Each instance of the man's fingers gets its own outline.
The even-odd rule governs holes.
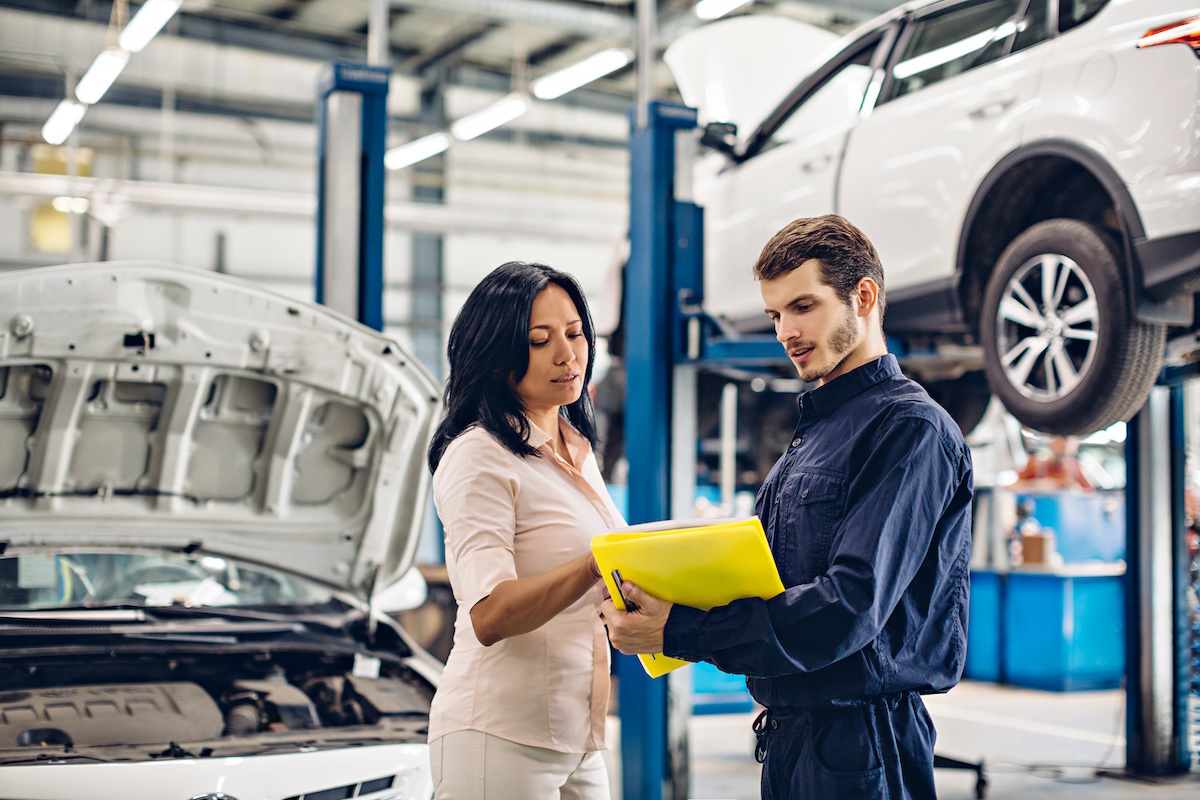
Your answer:
[[[644,591],[636,585],[627,581],[622,584],[622,591],[626,598],[639,607],[645,606],[648,602],[653,603],[658,601],[658,599]]]

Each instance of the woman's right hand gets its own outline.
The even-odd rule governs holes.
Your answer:
[[[474,605],[469,613],[477,638],[485,647],[507,638],[534,630],[544,624],[586,594],[600,577],[600,571],[593,554],[589,552],[540,575],[503,581],[494,588],[491,594]]]

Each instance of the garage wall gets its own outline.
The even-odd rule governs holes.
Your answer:
[[[477,140],[454,145],[445,158],[445,204],[468,213],[515,213],[540,222],[547,235],[463,231],[444,234],[444,318],[447,328],[470,289],[489,270],[509,259],[541,261],[576,275],[594,304],[601,331],[615,323],[615,311],[604,313],[605,295],[617,296],[610,286],[627,215],[628,167],[625,149],[566,143],[549,147],[534,146],[519,135],[508,141]],[[101,104],[89,110],[91,122],[130,131],[90,137],[93,177],[159,181],[167,177],[180,184],[315,195],[315,133],[311,125],[233,120],[181,114],[175,116],[174,161],[165,166],[158,148],[161,114],[151,109],[125,109]],[[311,299],[316,234],[312,220],[304,217],[126,207],[108,236],[111,259],[151,259],[215,270],[221,262],[228,273],[261,282],[293,297]],[[86,216],[75,219],[75,250],[64,254],[39,253],[30,246],[28,234],[32,209],[42,201],[0,194],[0,222],[9,235],[0,238],[0,265],[9,268],[95,259],[100,249],[100,223]],[[408,345],[407,323],[411,318],[411,235],[399,225],[390,225],[385,244],[385,314],[390,332]],[[12,137],[8,126],[0,145],[0,172],[28,171],[39,136]],[[0,119],[14,115],[35,118],[52,110],[52,102],[0,98]],[[611,239],[554,234],[556,219],[571,231],[571,221],[585,220],[613,232]],[[388,201],[407,201],[411,196],[411,172],[389,173]]]

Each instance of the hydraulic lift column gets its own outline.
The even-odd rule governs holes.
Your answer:
[[[677,136],[689,137],[696,126],[695,109],[652,101],[647,108],[644,128],[635,124],[631,133],[630,258],[625,272],[626,454],[628,460],[629,522],[636,523],[691,515],[696,440],[694,374],[691,366],[676,367],[682,339],[677,276],[685,263],[697,263],[701,250],[699,209],[676,193]],[[668,714],[669,682],[687,679],[687,675],[650,680],[635,657],[618,656],[619,698],[623,797],[627,800],[662,800],[665,786],[670,798],[687,797],[686,707]],[[672,440],[680,451],[672,464]],[[673,404],[677,387],[682,396]],[[690,162],[681,170],[690,175]],[[682,449],[689,448],[690,461]]]
[[[325,66],[319,81],[317,113],[318,136],[318,186],[315,300],[377,330],[383,330],[384,155],[387,127],[386,104],[390,69],[357,63],[333,62]]]
[[[1194,368],[1183,368],[1162,378],[1143,407],[1129,424],[1126,445],[1127,580],[1126,585],[1126,777],[1152,779],[1188,772],[1190,758],[1188,736],[1188,695],[1190,690],[1189,631],[1186,591],[1188,562],[1184,520],[1185,450],[1183,381],[1194,376]]]

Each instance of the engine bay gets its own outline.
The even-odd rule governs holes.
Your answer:
[[[425,742],[433,686],[405,665],[345,655],[262,652],[255,654],[174,653],[160,658],[120,656],[85,664],[70,658],[37,659],[18,664],[10,661],[0,668],[4,690],[0,692],[0,763],[22,763],[78,757],[106,761],[244,755],[309,748],[342,747],[355,743]]]

